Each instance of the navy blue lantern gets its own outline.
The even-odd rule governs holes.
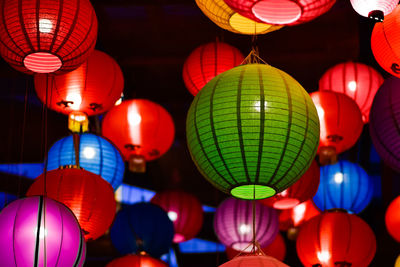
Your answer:
[[[166,212],[158,206],[150,203],[138,203],[133,205],[125,206],[117,213],[115,220],[110,232],[112,243],[117,250],[122,254],[136,253],[144,251],[152,256],[157,258],[168,252],[172,244],[174,233],[174,227]]]
[[[344,209],[351,213],[359,213],[370,203],[373,193],[373,185],[371,179],[364,169],[357,164],[342,160],[337,163],[332,165],[327,165],[320,167],[320,182],[318,190],[313,200],[317,207],[322,211],[330,209]]]
[[[99,175],[108,182],[110,183],[115,191],[121,184],[123,179],[125,167],[123,160],[118,149],[109,141],[100,136],[88,133],[80,134],[79,153],[79,162],[81,167],[88,171]],[[47,156],[48,160],[47,165],[47,170],[53,170],[66,165],[75,165],[75,154],[73,136],[71,135],[58,140],[50,149]]]
[[[0,210],[2,209],[10,203],[17,199],[18,197],[14,195],[3,192],[0,192]]]

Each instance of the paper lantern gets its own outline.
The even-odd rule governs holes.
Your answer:
[[[8,204],[17,199],[17,196],[3,192],[0,192],[0,210],[7,206]]]
[[[88,57],[93,50],[96,42],[97,34],[97,20],[95,12],[89,0],[70,1],[52,0],[43,1],[35,0],[23,0],[19,1],[9,0],[2,0],[0,15],[0,54],[12,67],[18,70],[29,74],[36,73],[68,72],[80,66]]]
[[[396,100],[400,98],[400,93],[399,89],[400,83],[400,79],[395,77],[387,78],[376,95],[371,108],[370,121],[370,126],[369,128],[372,141],[379,155],[386,164],[398,172],[400,172],[400,138],[398,128],[400,124],[400,103]]]
[[[399,212],[400,206],[400,197],[397,197],[390,203],[386,211],[385,218],[386,227],[390,235],[398,242],[400,242],[400,216]]]
[[[330,68],[324,73],[319,82],[319,90],[328,91],[332,91],[345,94],[354,100],[357,104],[361,112],[364,123],[368,123],[369,119],[369,114],[373,99],[380,86],[381,86],[384,80],[380,73],[371,67],[362,63],[352,62],[347,62],[343,63],[340,63]]]
[[[106,265],[106,267],[167,267],[167,265],[162,261],[151,257],[146,255],[126,255],[126,256],[119,258],[116,259]]]
[[[301,261],[304,266],[318,266],[323,267],[340,266],[363,267],[369,266],[376,252],[376,241],[375,236],[371,228],[361,219],[355,215],[345,213],[345,212],[334,211],[322,214],[311,219],[301,227],[296,243],[297,253]]]
[[[336,0],[302,0],[304,1],[296,0],[272,0],[268,1],[260,0],[224,0],[227,5],[243,16],[257,22],[261,22],[276,25],[292,25],[301,24],[312,20],[327,12],[334,4]]]
[[[110,142],[103,137],[94,134],[86,133],[80,135],[79,148],[79,165],[86,170],[101,176],[105,180],[110,183],[115,190],[122,184],[125,166],[122,158],[117,148]],[[73,136],[71,135],[58,140],[49,150],[47,156],[47,170],[54,170],[67,165],[75,165],[76,163]]]
[[[41,74],[35,75],[35,90],[40,100],[44,103],[51,109],[64,114],[68,114],[74,111],[78,111],[83,112],[90,116],[103,113],[113,107],[115,103],[121,96],[124,85],[124,81],[122,72],[115,60],[108,55],[98,50],[94,50],[87,61],[75,70],[61,75],[55,75]]]
[[[108,138],[118,147],[126,161],[130,161],[130,168],[134,170],[135,162],[140,165],[143,161],[150,161],[158,158],[168,151],[173,142],[175,132],[173,120],[168,112],[161,106],[156,103],[143,99],[125,100],[119,105],[111,109],[104,117],[102,125],[102,132],[104,136]]]
[[[302,224],[315,216],[320,214],[320,212],[315,206],[311,199],[307,201],[302,203],[298,205],[291,209],[283,210],[279,213],[279,229],[282,231],[287,231],[291,228],[296,228],[302,225]]]
[[[97,175],[82,169],[72,168],[67,168],[49,171],[45,174],[40,175],[31,186],[27,192],[27,196],[41,195],[45,195],[67,206],[75,215],[85,235],[85,240],[94,240],[102,236],[111,225],[115,215],[116,209],[116,202],[114,198],[114,192],[110,184]]]
[[[173,242],[178,243],[189,240],[195,237],[201,229],[203,222],[203,209],[201,203],[194,195],[185,192],[172,190],[158,193],[151,199],[151,203],[160,206],[163,210],[167,212],[168,216],[173,223],[175,235],[174,236]]]
[[[254,35],[263,34],[277,30],[283,26],[276,26],[263,23],[258,23],[243,16],[239,14],[234,11],[222,0],[195,0],[198,6],[207,17],[220,27],[224,29],[232,32],[241,34]]]
[[[318,91],[310,94],[313,101],[317,109],[320,121],[320,139],[318,153],[321,153],[322,150],[327,147],[334,147],[336,154],[338,154],[351,148],[357,141],[363,129],[363,124],[361,112],[354,100],[344,94],[340,93],[325,91]]]
[[[220,204],[215,213],[214,220],[214,229],[217,236],[221,243],[236,250],[248,252],[253,248],[249,246],[253,240],[253,205],[252,201],[242,200],[232,198],[228,198]],[[256,241],[259,243],[260,247],[265,247],[273,242],[279,230],[278,227],[278,216],[274,209],[262,205],[257,202],[255,204],[255,209]]]
[[[317,112],[308,94],[299,83],[286,73],[268,65],[256,64],[249,64],[236,67],[219,75],[210,81],[196,96],[188,112],[186,128],[188,145],[192,158],[203,176],[219,189],[236,197],[246,199],[260,199],[272,196],[286,189],[300,178],[310,165],[314,157],[318,143],[319,129],[319,124]]]
[[[398,4],[398,0],[352,0],[350,1],[351,3],[353,8],[356,12],[362,16],[367,17],[368,17],[377,21],[383,21],[384,17],[385,16],[389,14],[395,9]]]
[[[400,254],[396,259],[394,267],[400,267]]]
[[[122,254],[134,253],[143,251],[154,257],[159,257],[163,254],[167,253],[171,247],[174,234],[174,227],[172,222],[168,217],[167,213],[159,207],[150,203],[139,203],[132,205],[123,207],[117,214],[112,227],[110,231],[112,243],[117,250]]]
[[[260,200],[260,203],[272,207],[276,209],[288,209],[292,208],[301,203],[313,197],[317,191],[319,183],[320,171],[318,164],[314,160],[311,165],[301,178],[294,184],[287,189],[279,193],[272,197]]]
[[[251,256],[241,256],[237,257],[230,261],[224,264],[220,265],[220,267],[239,267],[243,266],[250,267],[290,267],[274,258],[269,256],[259,255],[253,255]]]
[[[0,214],[0,245],[2,249],[0,251],[0,261],[2,266],[35,266],[60,267],[83,266],[85,258],[86,248],[85,240],[82,236],[80,227],[75,217],[70,210],[63,205],[49,198],[36,196],[17,200],[9,204]]]
[[[400,13],[400,8],[398,5],[391,13],[387,15],[382,23],[376,23],[372,32],[371,41],[371,47],[374,57],[381,67],[392,75],[400,77],[400,38],[398,34],[400,30],[400,23],[399,19]]]
[[[204,86],[207,83],[213,78],[219,74],[232,68],[237,66],[243,62],[244,58],[242,54],[238,49],[223,42],[212,42],[198,47],[192,52],[186,60],[183,67],[183,78],[185,85],[192,95],[196,95]]]
[[[330,165],[321,166],[320,184],[317,192],[313,199],[314,202],[319,209],[323,211],[330,209],[344,209],[351,213],[360,213],[371,201],[373,193],[373,184],[371,179],[364,169],[357,164],[348,161],[342,160],[337,163]]]

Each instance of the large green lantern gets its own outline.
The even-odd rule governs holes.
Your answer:
[[[284,72],[271,66],[262,64],[250,64],[236,67],[217,76],[207,84],[203,88],[196,96],[189,110],[187,120],[187,142],[193,160],[204,177],[220,190],[241,199],[260,199],[272,196],[287,188],[299,179],[308,168],[315,156],[319,140],[319,121],[316,109],[309,95],[297,81]]]

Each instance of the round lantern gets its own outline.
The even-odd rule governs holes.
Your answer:
[[[400,254],[396,259],[394,267],[400,267]]]
[[[0,192],[0,210],[4,208],[6,206],[13,201],[17,199],[17,196],[3,192]]]
[[[173,121],[169,113],[161,106],[148,100],[141,99],[123,101],[120,105],[113,107],[105,116],[102,125],[102,131],[103,135],[111,140],[120,150],[126,161],[130,161],[130,169],[134,171],[137,165],[139,170],[144,168],[144,161],[150,161],[158,158],[168,151],[173,142],[175,130]]]
[[[319,183],[320,171],[318,164],[314,160],[309,168],[299,180],[287,189],[279,193],[272,197],[261,200],[259,201],[265,205],[270,206],[276,209],[288,209],[292,208],[301,203],[313,197],[317,191]]]
[[[283,261],[285,257],[286,253],[286,247],[285,242],[281,234],[279,232],[276,236],[275,240],[269,245],[263,248],[262,249],[263,253],[265,254],[273,257],[280,261]],[[226,247],[226,252],[228,259],[232,259],[239,254],[244,256],[247,255],[252,255],[247,253],[238,251],[233,249],[234,248]]]
[[[319,209],[323,211],[330,209],[343,209],[353,213],[360,213],[371,201],[373,193],[373,184],[371,179],[364,169],[357,164],[342,160],[337,163],[330,165],[321,166],[320,184],[317,192],[313,199],[314,202]]]
[[[315,206],[311,199],[307,201],[302,203],[298,205],[291,209],[283,210],[279,213],[279,229],[282,231],[287,231],[291,228],[297,228],[302,224],[315,216],[320,214],[320,212]]]
[[[351,3],[353,8],[356,12],[362,16],[367,17],[368,17],[377,21],[383,21],[384,17],[385,16],[389,14],[395,9],[398,4],[398,0],[352,0],[350,1]]]
[[[13,0],[2,0],[0,14],[0,54],[13,68],[26,73],[40,73],[67,72],[77,68],[85,61],[93,50],[96,42],[97,34],[97,20],[95,12],[89,0],[71,1],[66,1],[56,0],[50,1],[28,0],[15,1]]]
[[[221,243],[236,250],[248,252],[253,248],[249,246],[253,240],[253,223],[255,223],[256,229],[256,240],[261,247],[265,247],[273,242],[279,230],[278,223],[278,216],[275,210],[271,208],[262,205],[257,202],[255,204],[255,222],[253,222],[253,202],[251,201],[228,198],[220,204],[215,213],[214,220],[214,229],[217,236]]]
[[[103,137],[88,133],[79,135],[79,165],[86,170],[101,176],[105,180],[110,183],[115,190],[122,184],[125,166],[122,158],[117,148],[110,142]],[[59,167],[76,164],[74,144],[73,136],[71,135],[58,140],[49,150],[47,156],[47,170],[54,170],[59,168]]]
[[[85,240],[82,236],[80,227],[75,217],[70,210],[60,203],[48,198],[36,196],[17,200],[9,204],[0,214],[0,245],[2,249],[0,251],[0,261],[2,266],[39,266],[58,267],[83,266],[86,250]]]
[[[113,107],[115,103],[121,96],[124,85],[124,81],[122,72],[115,60],[106,54],[95,49],[87,61],[75,70],[61,75],[49,75],[45,74],[35,75],[35,89],[39,99],[51,109],[67,115],[73,111],[78,111],[83,112],[89,116],[103,113]]]
[[[235,33],[251,35],[263,34],[280,29],[283,26],[276,26],[263,23],[259,23],[245,17],[239,14],[234,11],[222,0],[195,0],[198,6],[207,17],[220,27],[231,32]]]
[[[117,214],[112,227],[110,231],[112,243],[118,251],[122,254],[134,253],[144,251],[154,257],[159,257],[163,254],[167,253],[171,247],[174,234],[174,227],[172,222],[168,217],[167,213],[159,207],[150,203],[139,203],[132,205],[123,207]]]
[[[203,223],[203,209],[201,204],[197,198],[191,194],[185,192],[179,191],[163,191],[165,192],[158,193],[151,199],[151,203],[155,204],[161,207],[163,210],[167,212],[169,218],[174,224],[175,235],[174,236],[173,242],[178,243],[189,240],[193,238],[197,235],[201,228]]]
[[[369,119],[369,114],[373,99],[380,86],[381,86],[384,80],[380,73],[371,67],[367,65],[355,62],[347,62],[343,63],[340,63],[330,68],[324,73],[319,82],[319,90],[328,91],[332,91],[345,94],[354,100],[357,104],[361,112],[364,123],[368,123]]]
[[[327,12],[334,4],[336,0],[302,0],[304,1],[296,0],[275,0],[271,1],[259,0],[224,0],[227,5],[243,16],[257,22],[261,22],[276,25],[294,25],[304,23],[312,20]]]
[[[106,265],[106,267],[167,267],[167,264],[166,264],[162,261],[151,257],[146,255],[126,255],[126,256],[119,258],[116,259]]]
[[[310,165],[315,155],[318,144],[319,124],[317,112],[308,94],[299,83],[286,73],[268,65],[258,64],[250,64],[236,67],[217,76],[208,83],[196,96],[189,109],[186,128],[188,146],[192,157],[202,175],[219,189],[236,197],[246,199],[260,199],[272,196],[286,189],[300,178]]]
[[[214,42],[199,46],[193,51],[186,60],[183,67],[183,79],[186,86],[190,93],[195,96],[204,86],[207,83],[213,78],[219,74],[239,65],[243,62],[244,58],[242,54],[238,49],[223,42]]]
[[[320,121],[320,139],[318,153],[322,153],[323,150],[328,147],[334,147],[336,154],[338,154],[351,148],[357,141],[362,131],[363,127],[362,115],[355,101],[344,94],[340,93],[325,91],[319,91],[311,93],[311,97],[317,109]]]
[[[397,6],[391,13],[387,15],[382,23],[376,23],[373,30],[371,38],[371,48],[375,58],[381,67],[392,75],[400,77],[400,38],[398,38],[398,33],[400,30],[400,22],[399,18],[400,14],[400,6]]]
[[[49,171],[45,174],[40,175],[31,186],[27,193],[28,196],[39,195],[45,195],[64,204],[74,213],[85,235],[85,240],[93,240],[103,235],[111,225],[115,215],[116,207],[116,202],[114,198],[114,192],[110,184],[97,175],[82,169],[68,168]]]
[[[233,259],[226,263],[219,266],[220,267],[239,267],[243,266],[254,267],[289,267],[289,266],[283,263],[272,257],[263,255],[254,255],[250,256],[240,256]]]
[[[334,211],[319,215],[310,220],[301,227],[296,243],[297,253],[304,266],[319,266],[323,267],[340,266],[362,267],[369,266],[376,252],[376,241],[375,236],[371,228],[361,219],[355,215],[349,214],[342,212]]]
[[[400,98],[400,92],[398,89],[400,85],[400,79],[395,77],[391,77],[386,80],[378,91],[375,97],[371,108],[370,121],[370,134],[374,145],[379,155],[385,163],[398,172],[400,172],[400,137],[398,133],[399,132],[400,118],[400,103],[396,100]]]
[[[385,218],[386,227],[390,235],[398,242],[400,242],[400,216],[399,212],[400,206],[400,197],[397,197],[391,202],[386,211]]]

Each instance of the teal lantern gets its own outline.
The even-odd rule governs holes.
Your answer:
[[[186,129],[188,146],[193,160],[204,177],[220,190],[241,199],[261,199],[269,197],[287,188],[298,180],[308,168],[315,156],[319,140],[319,121],[317,111],[309,95],[297,81],[284,72],[271,66],[262,64],[250,64],[236,67],[217,76],[208,83],[196,96],[188,112]]]

